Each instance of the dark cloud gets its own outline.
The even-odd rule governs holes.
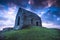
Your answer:
[[[56,4],[59,8],[60,6],[60,0],[56,0]]]
[[[0,4],[2,4],[13,3],[19,5],[23,3],[23,5],[25,1],[26,2],[29,0],[0,0]]]
[[[59,8],[60,4],[60,0],[33,0],[31,2],[33,1],[35,3],[33,4],[29,4],[35,7],[39,7],[40,6],[44,7],[48,5],[48,1],[51,3],[53,4],[51,5],[58,6]],[[11,5],[11,3],[21,6],[26,7],[28,4],[29,0],[0,0],[0,4],[6,4],[10,3]]]
[[[44,6],[45,4],[44,4],[44,1],[46,3],[46,0],[34,0],[34,4],[35,6]],[[47,4],[46,4],[47,5]]]

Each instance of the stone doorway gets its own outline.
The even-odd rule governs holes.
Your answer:
[[[20,23],[20,17],[18,17],[18,21],[17,24],[19,27]]]
[[[36,26],[38,26],[38,22],[36,22]]]

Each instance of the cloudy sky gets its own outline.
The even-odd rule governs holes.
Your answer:
[[[42,23],[43,27],[52,28],[59,28],[60,30],[60,0],[0,0],[0,30],[4,29],[2,28],[10,27],[14,27],[15,19],[16,15],[18,11],[19,7],[25,8],[27,10],[31,11],[35,13],[39,16],[41,17],[42,21]]]

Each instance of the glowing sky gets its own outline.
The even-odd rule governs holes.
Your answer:
[[[2,28],[10,27],[14,27],[15,19],[17,12],[18,12],[18,8],[21,7],[25,8],[27,10],[31,11],[35,13],[39,16],[40,16],[42,20],[42,24],[44,27],[51,28],[59,28],[60,30],[60,0],[0,0],[0,30],[4,29]]]

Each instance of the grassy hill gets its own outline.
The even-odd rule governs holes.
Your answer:
[[[4,33],[5,39],[3,40],[60,40],[60,33],[59,35],[60,31],[56,29],[50,29],[39,27],[32,27],[32,28],[20,30],[15,30],[9,31]]]

